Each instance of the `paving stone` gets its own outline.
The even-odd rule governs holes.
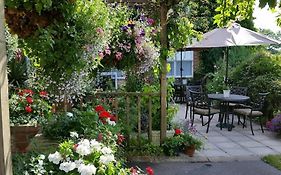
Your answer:
[[[226,142],[224,143],[218,143],[215,145],[219,148],[231,148],[242,149],[242,147],[236,143],[234,142]]]
[[[262,143],[268,146],[279,146],[277,145],[281,146],[281,140],[274,140],[270,139],[272,140],[263,140]]]
[[[241,146],[249,148],[256,147],[265,147],[265,145],[257,141],[253,140],[249,141],[241,141],[236,143],[240,145],[241,145]]]
[[[251,156],[256,155],[252,152],[249,152],[248,150],[241,148],[222,148],[225,152],[231,156],[242,156],[240,157],[247,156]]]
[[[269,146],[269,148],[273,149],[273,150],[278,152],[281,153],[281,146],[279,145],[277,146]]]
[[[255,148],[250,148],[249,151],[254,153],[256,155],[262,155],[262,156],[270,154],[276,154],[280,153],[270,148],[266,147],[257,147]]]
[[[212,143],[216,143],[227,142],[231,142],[231,140],[229,138],[220,136],[216,136],[208,138],[208,141]]]

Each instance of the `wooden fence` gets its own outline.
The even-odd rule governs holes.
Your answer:
[[[132,103],[136,102],[136,106],[137,112],[137,139],[140,144],[141,133],[142,135],[141,122],[141,112],[142,108],[147,108],[148,110],[148,129],[147,127],[148,139],[151,144],[152,138],[152,99],[155,98],[160,98],[160,93],[152,93],[132,92],[94,92],[93,96],[100,99],[106,99],[104,98],[110,99],[113,103],[113,111],[116,113],[120,112],[119,111],[119,103],[118,99],[123,97],[124,100],[125,98],[125,105],[123,106],[125,113],[126,120],[125,122],[128,127],[131,123],[130,119],[131,113]],[[127,136],[128,145],[130,142],[131,135],[130,130],[130,129],[131,128],[127,127]],[[143,97],[149,100],[144,100],[147,101],[147,104],[142,103],[142,101],[141,101]]]

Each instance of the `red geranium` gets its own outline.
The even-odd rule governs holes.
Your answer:
[[[154,172],[152,168],[148,166],[146,169],[148,175],[154,175]]]
[[[183,132],[182,131],[181,129],[175,129],[175,135],[179,135]]]
[[[33,102],[33,101],[32,97],[29,96],[27,97],[26,98],[27,103],[32,104]]]
[[[27,106],[26,105],[25,110],[27,113],[31,113],[32,111],[32,110],[31,106]]]
[[[104,111],[106,110],[102,107],[104,106],[98,105],[95,107],[95,111],[99,113],[103,111]]]
[[[30,95],[31,96],[35,93],[30,89],[23,89],[23,93],[26,94]]]
[[[47,97],[47,94],[49,94],[45,91],[40,91],[39,94],[41,97]]]
[[[102,118],[111,118],[111,114],[109,112],[105,111],[101,111],[99,115],[100,120]]]

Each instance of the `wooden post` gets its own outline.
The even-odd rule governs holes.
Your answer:
[[[5,42],[4,21],[4,1],[2,0],[0,2],[0,27],[1,25],[0,32],[0,51],[1,55],[0,60],[0,71],[1,69],[0,76],[0,174],[3,175],[12,175],[12,165],[11,154],[10,133],[9,115],[8,98],[8,87],[7,70],[7,66],[6,47]]]
[[[167,19],[168,7],[164,0],[160,5],[160,12],[161,18],[160,16],[161,26],[161,33],[160,38],[162,50],[161,55],[161,73],[160,77],[161,85],[160,83],[161,91],[161,123],[160,140],[161,144],[163,142],[166,136],[167,124],[167,99],[167,81],[166,77],[167,71],[167,57],[166,59],[167,53],[166,53],[168,46],[167,26]]]

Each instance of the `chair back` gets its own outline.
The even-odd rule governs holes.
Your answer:
[[[246,96],[247,94],[247,92],[248,88],[246,87],[232,86],[234,87],[231,87],[230,93],[233,94],[238,95],[242,95]]]
[[[186,97],[187,101],[190,101],[191,99],[190,91],[197,92],[203,92],[202,86],[200,85],[194,85],[192,86],[186,86]]]
[[[266,99],[266,98],[269,93],[269,92],[265,93],[261,93],[257,94],[259,95],[257,99],[257,101],[252,104],[253,109],[256,110],[261,111],[263,109]]]
[[[201,92],[198,92],[190,90],[191,91],[189,91],[192,103],[194,107],[199,108],[209,108],[210,106],[210,101],[205,93]]]

